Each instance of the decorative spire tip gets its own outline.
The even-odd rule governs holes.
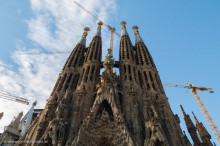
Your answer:
[[[138,27],[137,25],[136,25],[132,27],[134,30],[135,35],[139,34]]]
[[[103,23],[104,22],[100,21],[96,24],[101,25],[103,25]]]
[[[100,21],[96,24],[98,24],[98,30],[101,30],[101,25],[102,27],[103,23],[104,22]]]
[[[131,28],[136,29],[140,28],[136,25],[135,25]]]
[[[85,27],[84,30],[83,35],[85,38],[88,34],[88,31],[90,31],[90,28],[89,27]]]
[[[198,123],[200,122],[198,120],[194,113],[193,111],[192,113],[197,124]]]
[[[186,114],[181,104],[180,106],[182,111],[185,117]]]
[[[89,27],[85,27],[84,30],[85,31],[90,31],[90,28]]]
[[[126,22],[124,21],[121,22],[122,28],[122,29],[126,29]]]

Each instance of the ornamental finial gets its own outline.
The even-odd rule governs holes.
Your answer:
[[[89,27],[85,27],[84,30],[83,35],[85,38],[88,34],[88,31],[90,31],[90,28]]]
[[[98,30],[101,30],[101,25],[102,27],[103,23],[104,22],[100,21],[96,24],[98,24]]]
[[[126,29],[126,22],[124,21],[121,22],[122,28],[122,29]]]
[[[134,29],[135,39],[135,44],[140,43],[138,42],[143,42],[143,41],[140,35],[139,34],[138,28],[140,28],[136,25],[132,27]]]
[[[138,34],[139,34],[138,27],[137,25],[136,25],[132,27],[134,30],[135,35]]]

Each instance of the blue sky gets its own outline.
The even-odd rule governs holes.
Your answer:
[[[124,1],[108,0],[83,0],[78,2],[80,3],[97,15],[105,22],[115,27],[119,33],[121,30],[120,22],[124,20],[127,22],[127,30],[134,44],[134,37],[132,27],[134,25],[138,25],[141,36],[148,47],[155,62],[161,78],[162,82],[185,85],[185,81],[191,81],[194,85],[210,87],[214,88],[215,93],[211,94],[207,92],[198,92],[203,100],[218,127],[220,127],[219,105],[220,101],[220,78],[219,80],[220,69],[218,64],[220,53],[220,21],[219,17],[220,13],[220,2],[216,0],[211,1],[201,0],[187,0],[183,1],[167,0],[168,1],[160,0],[156,1],[150,0],[135,1],[131,0]],[[97,21],[87,14],[79,9],[71,0],[59,1],[34,0],[28,1],[23,0],[17,1],[8,0],[0,2],[0,17],[1,21],[0,26],[0,87],[5,90],[27,97],[32,100],[39,99],[39,108],[43,106],[53,87],[60,71],[69,54],[41,55],[20,55],[18,53],[42,51],[70,51],[79,40],[85,26],[89,26],[91,30],[88,37],[87,46],[95,32]],[[186,111],[192,118],[191,111],[194,111],[200,121],[202,121],[212,136],[212,141],[217,142],[212,133],[196,103],[191,93],[186,89],[165,87],[166,93],[174,113],[180,116],[182,129],[186,131],[181,111],[178,105],[182,104]],[[29,107],[1,100],[7,108],[8,118],[4,117],[0,122],[0,125],[7,124],[22,108],[26,111]],[[109,44],[109,32],[105,29],[102,34],[103,38],[103,49],[106,50]],[[117,61],[118,56],[119,44],[120,39],[115,35],[115,49],[114,54]],[[6,110],[3,106],[2,111]]]

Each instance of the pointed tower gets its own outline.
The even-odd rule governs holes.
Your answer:
[[[208,146],[213,146],[213,145],[210,140],[211,140],[211,136],[208,132],[201,121],[200,123],[197,118],[193,112],[192,113],[196,122],[196,126],[198,130],[200,136],[202,140],[203,145]]]
[[[138,30],[138,26],[133,26],[135,37],[135,44],[134,48],[136,64],[136,69],[138,77],[139,85],[138,91],[141,92],[139,101],[143,101],[139,103],[140,110],[140,114],[142,118],[142,123],[144,123],[145,131],[145,135],[144,140],[147,145],[150,145],[155,137],[150,134],[154,131],[154,127],[158,127],[157,132],[161,134],[161,138],[157,138],[159,144],[179,145],[187,145],[183,139],[175,138],[177,133],[183,138],[183,133],[179,125],[179,120],[174,115],[171,109],[163,88],[159,75],[154,62],[150,53],[144,42],[141,37]],[[176,133],[173,132],[176,131]]]
[[[120,54],[119,58],[120,66],[121,85],[122,91],[122,110],[124,114],[127,125],[130,133],[132,133],[133,137],[132,137],[135,144],[136,145],[140,145],[144,144],[142,143],[144,138],[142,134],[140,133],[144,132],[142,128],[144,124],[142,119],[140,118],[142,117],[140,111],[142,107],[142,98],[140,98],[140,87],[137,71],[136,64],[134,47],[132,44],[129,36],[126,29],[126,22],[122,20],[121,25],[122,23],[122,28],[120,44]]]
[[[148,90],[161,91],[159,92],[164,93],[164,90],[159,77],[155,64],[149,51],[142,39],[140,35],[138,30],[138,26],[134,25],[136,26],[131,27],[134,29],[135,39],[135,44],[136,60],[137,64],[140,68],[140,70],[144,70],[138,72],[141,87],[142,86],[143,86]]]
[[[123,82],[130,82],[132,83],[137,82],[136,70],[135,69],[136,63],[135,58],[134,49],[129,36],[126,29],[126,22],[124,21],[121,22],[122,26],[121,38],[120,45],[120,54],[119,58],[120,64],[120,74]]]
[[[181,104],[180,106],[183,113],[185,122],[187,127],[188,132],[189,132],[191,137],[193,141],[195,146],[200,146],[201,144],[201,142],[198,136],[197,132],[197,128],[196,128],[188,114],[186,114]]]
[[[84,59],[84,55],[86,50],[86,39],[87,33],[89,30],[88,26],[84,30],[83,36],[71,53],[62,71],[59,75],[58,79],[45,107],[40,116],[37,120],[33,121],[25,136],[21,138],[21,141],[29,140],[33,142],[32,145],[35,145],[34,141],[43,140],[53,139],[51,143],[56,144],[64,144],[64,137],[68,133],[62,133],[62,136],[58,138],[58,137],[55,133],[58,131],[62,132],[69,124],[69,116],[71,113],[71,109],[69,104],[75,100],[74,94],[79,80],[79,78],[82,73],[82,68]]]
[[[76,86],[78,82],[80,74],[82,73],[81,67],[82,67],[84,59],[84,54],[86,50],[86,37],[88,33],[89,29],[87,26],[85,29],[84,27],[84,32],[82,37],[76,46],[71,53],[68,59],[65,64],[61,74],[60,74],[56,84],[51,95],[52,96],[58,97],[57,93],[65,94],[66,90],[73,91],[76,89]]]
[[[83,69],[82,73],[80,77],[79,84],[78,84],[76,93],[79,98],[84,98],[82,102],[83,102],[82,108],[83,110],[81,114],[82,117],[85,117],[92,105],[95,99],[95,95],[96,86],[99,81],[100,69],[101,64],[102,48],[101,30],[101,26],[104,24],[101,22],[99,22],[98,25],[97,31],[90,44],[87,50],[85,55],[85,59],[83,65]],[[81,99],[77,99],[79,103]]]
[[[82,67],[82,71],[77,87],[76,91],[74,93],[74,100],[72,101],[71,118],[70,130],[69,131],[67,144],[73,143],[72,142],[76,134],[79,129],[79,126],[81,126],[83,121],[86,117],[89,112],[89,111],[92,106],[95,99],[96,93],[96,86],[99,81],[100,70],[101,64],[102,46],[101,31],[101,27],[104,23],[100,22],[99,21],[97,30],[88,48],[86,49],[84,62]]]

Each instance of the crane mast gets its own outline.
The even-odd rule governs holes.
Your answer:
[[[116,28],[112,28],[111,31],[110,45],[110,48],[113,56],[113,52],[114,42],[114,34],[116,30],[114,29]]]
[[[203,114],[209,125],[218,141],[220,144],[220,132],[217,127],[217,125],[216,125],[208,111],[199,95],[196,93],[192,92],[192,95],[193,93],[195,99]]]
[[[219,144],[220,142],[220,132],[217,127],[217,126],[213,120],[212,116],[209,114],[208,110],[204,104],[204,103],[200,97],[197,92],[197,90],[204,91],[208,91],[210,93],[214,93],[213,89],[212,88],[200,87],[194,86],[189,82],[187,82],[188,86],[179,85],[173,84],[164,84],[165,86],[174,87],[183,88],[187,88],[191,90],[194,97],[197,103],[205,118],[208,123],[218,142]]]

